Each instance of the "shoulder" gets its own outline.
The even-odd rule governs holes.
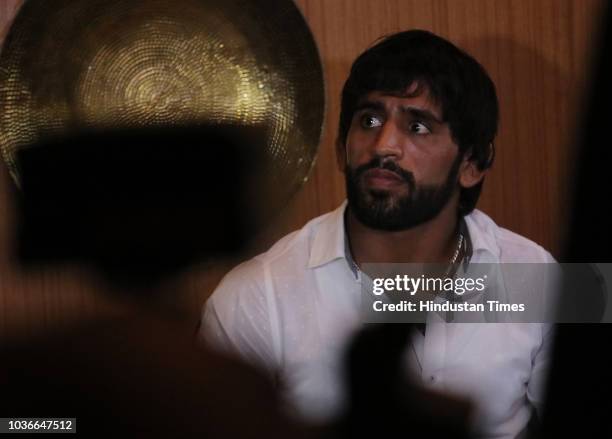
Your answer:
[[[488,251],[496,257],[500,262],[525,263],[544,263],[555,262],[553,256],[539,244],[527,238],[505,228],[499,226],[490,217],[480,210],[475,210],[464,217],[474,246],[474,250],[484,250]]]
[[[290,258],[298,257],[309,257],[315,236],[319,230],[321,224],[326,222],[335,212],[329,212],[312,219],[300,229],[288,234],[279,240],[265,252],[253,258],[264,266],[285,262]]]
[[[313,241],[321,223],[329,219],[333,212],[329,212],[311,220],[300,229],[290,233],[279,240],[268,250],[238,265],[226,274],[209,300],[218,305],[222,302],[245,300],[254,295],[259,295],[263,294],[269,281],[270,272],[273,268],[275,272],[286,270],[294,271],[301,268],[306,269]]]

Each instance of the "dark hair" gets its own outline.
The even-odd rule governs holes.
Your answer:
[[[487,169],[493,164],[494,152],[493,141],[497,131],[499,112],[495,86],[484,69],[475,59],[446,40],[429,32],[420,30],[410,30],[388,36],[360,55],[353,64],[350,74],[343,88],[339,126],[339,141],[345,143],[352,119],[358,102],[363,96],[372,91],[395,92],[402,95],[410,85],[418,84],[417,93],[426,87],[431,97],[441,108],[444,122],[448,122],[453,140],[458,145],[460,157],[467,153],[479,170]],[[464,216],[474,209],[482,188],[483,181],[471,188],[461,188],[459,213]]]

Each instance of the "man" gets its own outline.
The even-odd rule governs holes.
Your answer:
[[[385,262],[431,262],[455,265],[461,261],[501,263],[508,262],[553,262],[551,255],[534,243],[496,225],[487,215],[474,209],[482,187],[484,176],[494,157],[493,142],[498,124],[498,105],[494,85],[482,67],[474,59],[444,39],[424,31],[407,31],[388,37],[363,53],[355,62],[343,90],[337,149],[338,165],[346,176],[347,202],[334,211],[309,221],[302,229],[283,238],[268,251],[237,267],[226,276],[207,303],[203,318],[202,335],[219,346],[225,346],[279,376],[298,411],[308,419],[325,420],[337,414],[346,403],[340,371],[346,344],[360,327],[359,307],[362,264]],[[550,339],[549,326],[534,324],[444,324],[432,315],[406,348],[408,366],[428,387],[469,396],[476,404],[475,429],[484,436],[515,437],[525,429],[534,408],[541,403]]]

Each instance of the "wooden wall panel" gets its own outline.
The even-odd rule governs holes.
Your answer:
[[[540,243],[556,255],[560,252],[572,180],[571,168],[574,142],[591,54],[590,48],[597,31],[604,0],[347,0],[296,0],[317,39],[325,69],[328,102],[324,136],[315,168],[304,187],[256,240],[248,254],[229,260],[205,262],[172,284],[166,285],[168,306],[178,307],[195,326],[201,305],[225,272],[241,259],[266,248],[281,236],[300,227],[309,219],[336,207],[344,197],[344,181],[336,168],[333,145],[336,134],[340,91],[353,59],[381,35],[412,28],[428,29],[449,39],[475,56],[489,72],[497,86],[501,107],[501,125],[497,141],[498,155],[493,169],[487,178],[479,206],[501,224]],[[66,268],[54,268],[24,272],[10,258],[10,245],[13,237],[12,210],[7,194],[7,181],[2,168],[0,185],[0,337],[38,331],[114,309],[114,302],[103,295],[104,286],[93,280],[89,274]],[[21,0],[4,0],[0,5],[0,38],[3,34]]]

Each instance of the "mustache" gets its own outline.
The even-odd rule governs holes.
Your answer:
[[[386,160],[380,157],[375,157],[371,161],[356,168],[353,173],[355,178],[359,178],[363,173],[371,169],[384,169],[395,173],[408,184],[412,187],[415,183],[415,181],[413,173],[402,168],[393,160]]]

